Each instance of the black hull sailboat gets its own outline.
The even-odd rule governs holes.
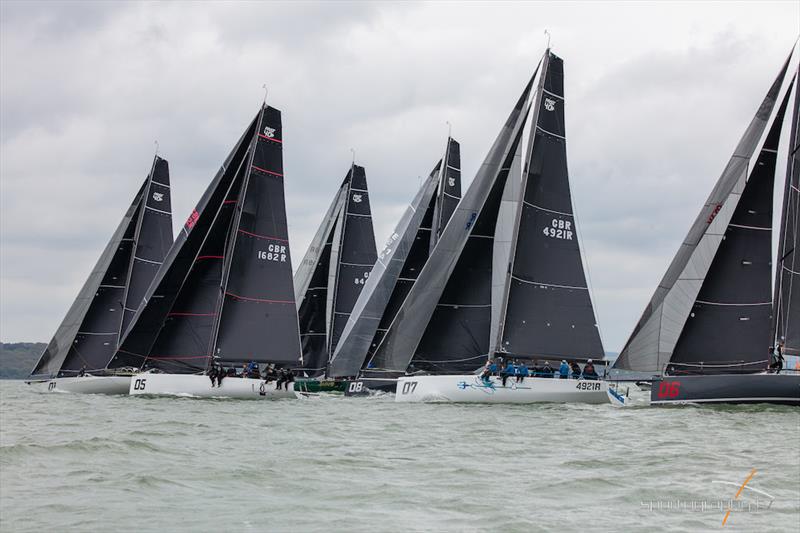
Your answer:
[[[800,373],[783,369],[783,356],[800,354],[800,270],[796,252],[800,190],[798,186],[798,128],[800,96],[796,70],[788,71],[791,55],[780,71],[641,318],[612,370],[612,379],[642,379],[652,375],[651,404],[702,403],[770,403],[800,405]],[[782,126],[787,115],[792,118],[776,270],[774,295],[771,287],[772,261],[773,192]]]
[[[127,393],[131,372],[122,365],[112,364],[112,358],[121,338],[127,329],[149,286],[173,242],[170,189],[168,162],[156,155],[148,175],[57,331],[31,373],[30,383],[39,383],[47,391],[119,394]]]
[[[182,394],[200,397],[272,398],[294,397],[293,391],[276,387],[277,380],[261,379],[261,365],[281,365],[283,371],[299,366],[301,361],[299,333],[295,304],[284,195],[281,111],[264,104],[226,160],[188,219],[147,293],[115,356],[117,362],[139,367],[143,371],[132,378],[130,394]],[[246,365],[248,369],[235,377],[229,377]]]

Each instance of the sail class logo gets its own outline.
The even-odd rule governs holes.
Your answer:
[[[448,180],[448,184],[450,187],[454,187],[455,185],[455,178],[451,177],[449,177]]]
[[[361,203],[362,201],[362,194],[353,194],[353,201],[356,203]]]
[[[268,126],[264,128],[264,136],[268,137],[269,138],[274,138],[276,129],[275,128],[268,127]]]
[[[163,193],[154,192],[152,198],[153,196],[153,200],[157,202],[161,202],[163,199]]]
[[[549,98],[545,98],[544,101],[544,106],[547,111],[554,111],[555,107],[555,100]]]

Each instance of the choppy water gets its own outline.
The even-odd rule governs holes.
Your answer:
[[[792,531],[800,529],[800,409],[762,406],[736,407],[628,408],[574,405],[507,406],[394,404],[392,397],[355,399],[331,397],[272,402],[36,394],[20,382],[1,382],[0,387],[0,531],[105,530],[158,531],[486,531],[573,531],[718,530],[725,512],[715,506],[732,498],[738,487],[714,481],[740,484],[754,467],[757,472],[748,486],[764,491],[775,500],[746,489],[741,496],[751,511],[734,509],[724,529],[744,531]]]

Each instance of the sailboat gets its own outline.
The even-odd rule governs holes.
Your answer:
[[[372,380],[364,367],[380,343],[455,210],[461,197],[460,144],[448,135],[444,156],[435,166],[420,188],[381,250],[374,267],[353,309],[329,365],[328,376],[335,378],[355,377],[363,370],[360,381],[361,385],[355,384],[353,392],[361,391],[364,385],[373,389],[387,386],[393,389],[396,380],[382,376]]]
[[[223,367],[232,368],[249,362],[277,364],[292,368],[301,364],[299,332],[295,305],[284,196],[281,112],[265,103],[237,143],[189,217],[150,288],[115,356],[118,364],[135,365],[142,370],[131,379],[129,394],[184,395],[199,397],[269,398],[295,397],[292,390],[278,389],[275,382],[252,377],[227,377],[213,382],[207,371]]]
[[[353,162],[321,224],[294,278],[296,291],[295,298],[299,303],[298,310],[301,343],[303,352],[303,369],[308,377],[318,377],[327,373],[330,356],[336,350],[355,303],[371,275],[377,256],[365,169]],[[320,384],[315,380],[303,380],[305,388],[313,392],[319,390]]]
[[[132,371],[110,363],[121,337],[127,329],[150,283],[173,242],[169,173],[168,162],[156,155],[150,171],[55,334],[32,371],[28,383],[35,384],[39,389],[54,392],[127,394]]]
[[[543,401],[609,403],[607,383],[601,381],[565,380],[531,377],[504,383],[497,377],[480,378],[477,371],[491,358],[546,360],[603,358],[604,353],[584,273],[567,172],[564,115],[563,61],[548,48],[481,166],[371,360],[372,372],[414,372],[397,380],[396,400],[403,402],[429,401],[530,403]],[[522,135],[529,117],[531,126],[524,167],[522,163]]]
[[[797,70],[789,71],[790,55],[762,102],[641,317],[612,370],[613,379],[651,379],[651,404],[698,403],[747,403],[764,402],[800,405],[800,374],[795,372],[769,373],[772,348],[780,346],[783,354],[800,355],[800,262],[797,249],[800,202],[798,135],[800,87]],[[771,286],[772,264],[773,191],[781,130],[791,100],[791,129],[776,268],[774,298]]]

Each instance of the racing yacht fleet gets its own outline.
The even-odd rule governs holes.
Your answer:
[[[564,402],[627,404],[622,390],[633,381],[651,389],[651,403],[779,403],[800,405],[800,373],[780,369],[785,355],[800,355],[800,263],[796,249],[800,218],[798,143],[800,95],[797,53],[787,58],[612,369],[595,377],[588,368],[607,363],[591,295],[570,186],[566,145],[565,61],[547,48],[463,195],[460,143],[448,136],[443,153],[379,252],[376,247],[365,168],[352,162],[297,271],[293,273],[284,191],[282,112],[264,102],[233,147],[173,242],[168,162],[156,155],[149,173],[27,382],[43,391],[264,399],[297,398],[327,390],[355,394],[381,389],[393,392],[397,402],[533,403]],[[784,122],[790,124],[780,217],[773,217],[773,194]],[[551,363],[586,365],[584,375],[533,371]],[[778,221],[778,256],[771,251],[773,218]]]

